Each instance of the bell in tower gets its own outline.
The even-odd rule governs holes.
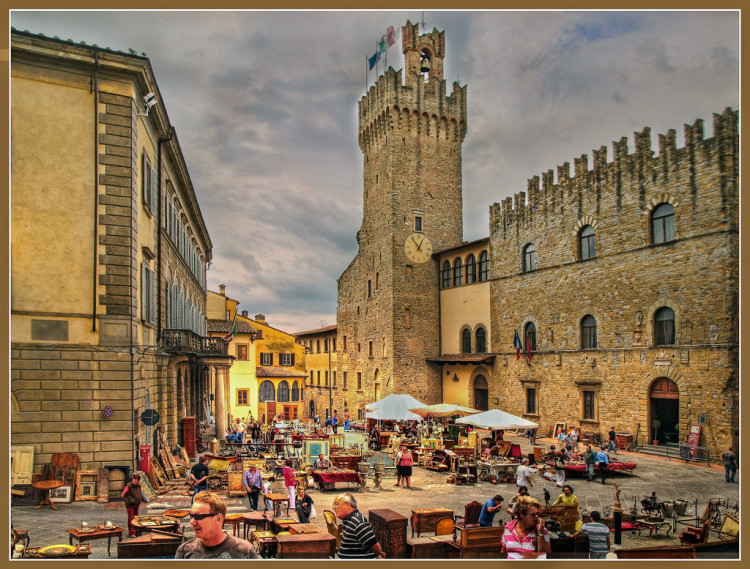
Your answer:
[[[420,73],[429,73],[430,69],[429,55],[427,53],[423,52],[421,54]]]

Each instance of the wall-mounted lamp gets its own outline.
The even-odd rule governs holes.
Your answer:
[[[145,113],[138,113],[138,116],[148,116],[150,109],[157,104],[156,95],[152,92],[148,92],[143,98],[143,100],[146,111]]]
[[[161,351],[154,354],[156,360],[157,366],[163,367],[167,366],[171,355],[168,353]],[[146,346],[142,348],[144,350],[140,357],[136,360],[135,365],[137,365],[147,354],[149,349],[155,350],[161,348],[158,346]],[[138,347],[137,349],[135,346],[130,349],[133,354],[137,353]]]
[[[459,377],[454,372],[453,378],[452,378],[454,382],[458,382],[459,381]]]

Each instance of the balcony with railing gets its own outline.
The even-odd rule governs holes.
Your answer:
[[[228,343],[220,337],[207,337],[201,336],[190,330],[180,330],[170,329],[162,331],[161,338],[161,345],[163,350],[171,354],[193,354],[199,356],[224,356],[228,355]]]

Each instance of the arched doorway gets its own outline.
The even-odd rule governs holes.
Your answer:
[[[665,377],[659,377],[653,383],[650,390],[650,429],[652,442],[658,440],[658,445],[664,445],[668,442],[679,443],[679,389],[675,382]],[[658,428],[654,427],[654,421],[658,421]]]
[[[311,400],[309,403],[309,416],[312,420],[315,416],[315,405],[314,401]]]
[[[482,375],[478,375],[474,381],[474,408],[483,411],[489,410],[488,403],[489,398],[488,395],[488,384],[486,378]]]

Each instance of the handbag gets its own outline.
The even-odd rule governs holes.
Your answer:
[[[311,512],[309,518],[311,520],[315,518],[316,518],[317,514],[314,504],[312,504],[311,507]]]

